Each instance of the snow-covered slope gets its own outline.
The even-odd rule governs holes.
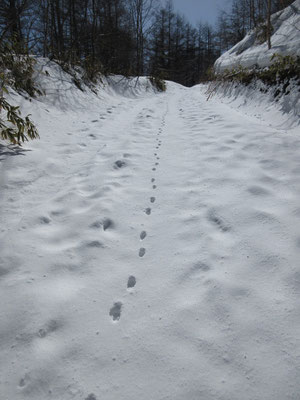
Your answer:
[[[248,68],[255,67],[253,66],[264,67],[270,65],[272,55],[275,53],[283,55],[300,55],[300,0],[296,0],[292,5],[281,11],[272,15],[272,25],[274,30],[271,38],[272,48],[269,50],[266,42],[260,44],[258,38],[257,40],[255,31],[251,31],[242,41],[238,43],[231,49],[223,54],[215,63],[215,72],[220,73],[227,69],[231,69],[239,65]]]
[[[129,78],[115,75],[101,78],[101,84],[86,86],[82,80],[82,71],[73,69],[71,74],[65,71],[56,63],[43,58],[36,58],[35,72],[34,79],[38,88],[45,94],[41,97],[37,97],[37,101],[54,106],[62,110],[75,110],[87,107],[87,102],[93,103],[92,107],[98,106],[100,101],[106,98],[117,97],[136,98],[157,92],[146,77],[134,78]],[[74,78],[76,78],[83,90],[79,90],[78,86],[74,82]]]
[[[98,95],[88,88],[84,93],[71,84],[66,74],[50,65],[47,75],[41,75],[47,96],[29,102],[14,93],[14,99],[38,124],[41,140],[28,143],[21,149],[0,145],[0,400],[298,400],[300,391],[299,372],[300,365],[299,316],[300,273],[299,259],[300,239],[300,180],[299,135],[296,130],[274,129],[260,120],[231,109],[214,98],[208,103],[198,86],[190,89],[169,83],[167,92],[159,95],[147,89],[147,80],[120,82],[128,87],[125,91],[107,83],[98,88]]]
[[[234,110],[238,109],[243,113],[254,117],[275,128],[291,129],[289,128],[299,127],[300,123],[300,95],[299,88],[295,81],[291,80],[288,87],[288,94],[283,94],[283,88],[284,84],[277,85],[273,87],[269,87],[265,85],[260,81],[256,80],[246,86],[235,82],[223,82],[213,91],[213,96],[223,103],[228,105]],[[201,92],[207,96],[213,88],[213,83],[209,86],[201,85],[197,86]],[[275,96],[276,92],[281,94]]]

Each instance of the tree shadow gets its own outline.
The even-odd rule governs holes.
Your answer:
[[[17,145],[4,145],[0,144],[0,162],[5,160],[6,159],[11,156],[20,156],[20,155],[24,156],[27,154],[25,153],[32,150],[24,149]]]

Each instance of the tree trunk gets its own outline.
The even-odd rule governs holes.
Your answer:
[[[272,30],[271,23],[271,0],[268,0],[267,18],[267,35],[268,49],[271,49],[271,28]]]

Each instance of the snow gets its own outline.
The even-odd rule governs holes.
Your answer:
[[[238,109],[245,114],[260,119],[270,126],[285,130],[299,127],[300,123],[300,92],[296,80],[291,80],[286,88],[285,94],[283,94],[283,88],[284,84],[279,84],[269,87],[259,80],[255,80],[246,86],[235,82],[228,82],[216,83],[214,82],[209,85],[200,85],[199,90],[208,97],[210,92],[212,96],[215,96],[222,102],[234,109]]]
[[[267,122],[221,102],[214,96],[208,103],[201,87],[187,88],[169,82],[167,93],[159,94],[150,89],[146,79],[121,81],[122,88],[117,85],[118,78],[112,77],[94,92],[86,87],[84,93],[71,84],[69,76],[53,65],[48,65],[48,75],[40,75],[40,84],[46,88],[46,95],[30,102],[13,93],[12,98],[37,122],[41,139],[25,144],[21,150],[0,146],[1,185],[0,278],[0,340],[1,352],[0,375],[1,400],[70,400],[141,400],[163,399],[214,400],[296,400],[300,396],[299,370],[300,212],[299,202],[300,188],[299,129],[269,126]]]
[[[222,55],[215,63],[214,67],[217,73],[222,73],[227,69],[231,69],[240,65],[247,68],[258,67],[264,68],[270,65],[273,54],[289,55],[300,56],[300,0],[296,0],[292,5],[279,12],[272,15],[271,22],[273,29],[273,33],[271,37],[272,48],[268,50],[267,42],[259,43],[255,31],[249,32],[244,39]]]

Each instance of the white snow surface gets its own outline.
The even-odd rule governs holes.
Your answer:
[[[199,85],[199,90],[209,98],[209,93],[218,98],[221,102],[226,104],[235,110],[239,110],[247,115],[252,116],[275,128],[279,128],[284,130],[299,127],[300,123],[300,92],[298,84],[295,80],[291,80],[286,88],[286,93],[283,95],[283,88],[284,84],[279,84],[272,86],[268,86],[259,80],[255,80],[247,86],[236,82],[213,82],[209,85]],[[275,97],[276,92],[280,93]]]
[[[272,48],[268,49],[267,42],[260,43],[256,36],[255,31],[249,32],[243,40],[238,43],[216,60],[214,67],[217,73],[222,73],[227,69],[231,69],[240,65],[247,68],[258,67],[264,68],[268,66],[272,63],[271,59],[273,54],[290,55],[296,55],[300,56],[300,0],[297,0],[288,7],[272,15],[271,20],[273,31],[271,38]]]
[[[155,94],[143,77],[137,84],[123,79],[124,88],[108,82],[96,94],[89,90],[82,92],[71,84],[67,75],[52,65],[40,81],[47,88],[46,95],[30,102],[14,93],[13,100],[20,103],[23,111],[31,113],[39,128],[41,139],[25,144],[22,149],[0,146],[1,189],[0,274],[0,400],[177,400],[298,400],[300,391],[300,310],[299,305],[300,283],[300,186],[299,129],[275,129],[262,120],[221,103],[216,96],[208,103],[201,87],[187,88],[169,82],[166,94]]]

